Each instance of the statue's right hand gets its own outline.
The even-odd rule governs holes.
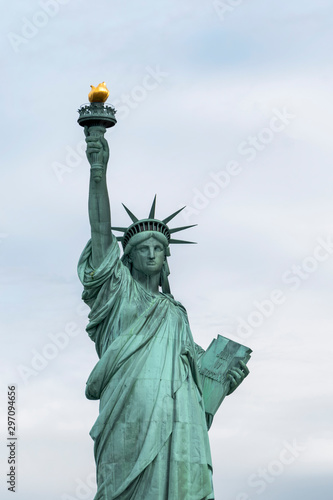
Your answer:
[[[85,127],[84,130],[86,138],[87,147],[86,152],[87,158],[91,167],[96,163],[103,165],[105,170],[106,170],[107,165],[109,157],[109,147],[107,142],[102,133],[98,136],[94,136],[89,135],[89,131],[88,127]]]

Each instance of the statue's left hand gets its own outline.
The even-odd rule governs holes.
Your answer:
[[[229,395],[233,392],[234,392],[244,379],[249,373],[249,370],[247,366],[243,361],[239,361],[239,363],[240,367],[229,370],[227,377],[229,379],[230,383],[230,387],[229,391],[227,395]]]

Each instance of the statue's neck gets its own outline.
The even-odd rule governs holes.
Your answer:
[[[159,293],[160,273],[155,274],[149,276],[133,268],[132,271],[132,275],[135,280],[140,283],[141,286],[148,291],[155,295],[158,295]]]

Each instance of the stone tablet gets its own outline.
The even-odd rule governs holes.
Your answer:
[[[218,338],[213,340],[206,351],[200,358],[198,363],[201,376],[203,391],[203,396],[206,413],[214,416],[229,390],[230,382],[227,376],[229,370],[238,367],[240,359],[246,364],[250,358],[252,350],[245,346],[218,334]]]

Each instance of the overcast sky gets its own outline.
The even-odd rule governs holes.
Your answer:
[[[157,192],[157,218],[163,218],[184,205],[188,206],[169,226],[199,224],[185,235],[199,245],[172,247],[170,261],[172,294],[186,306],[195,340],[205,348],[218,333],[249,346],[254,351],[248,366],[252,372],[238,391],[224,401],[210,431],[216,500],[330,500],[333,486],[332,381],[333,221],[332,120],[333,111],[332,26],[333,5],[329,0],[297,0],[290,2],[255,0],[128,1],[18,0],[6,4],[1,21],[1,46],[2,144],[0,245],[2,294],[0,319],[2,340],[1,367],[1,498],[13,498],[7,489],[6,402],[7,384],[17,384],[17,500],[93,500],[93,443],[88,433],[98,414],[98,403],[84,399],[85,382],[98,357],[85,331],[87,308],[81,304],[81,286],[75,272],[78,258],[89,236],[87,208],[89,169],[83,150],[83,130],[77,123],[77,108],[88,101],[90,86],[106,80],[110,93],[109,101],[118,108],[118,124],[106,134],[111,150],[108,173],[113,225],[122,226],[131,223],[121,204],[125,203],[140,219],[147,216],[153,197]]]

